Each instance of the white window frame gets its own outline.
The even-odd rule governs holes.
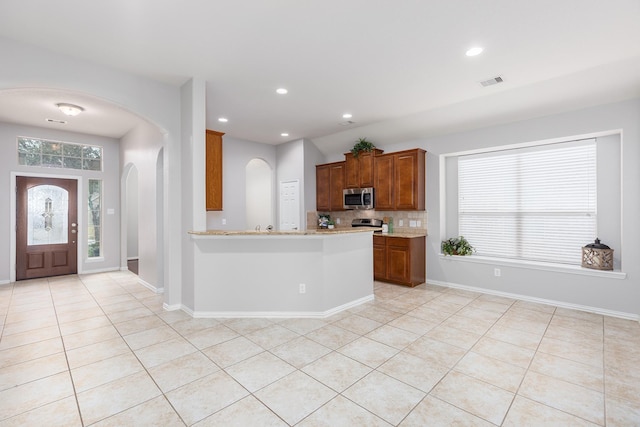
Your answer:
[[[600,138],[619,134],[620,140],[620,166],[622,163],[623,151],[623,134],[622,129],[614,129],[605,131],[543,140],[512,144],[508,144],[490,147],[439,154],[439,208],[440,242],[452,236],[447,235],[448,225],[447,220],[448,198],[452,197],[447,188],[447,163],[450,158],[471,154],[476,154],[513,149],[539,146],[592,138]],[[447,262],[454,262],[488,264],[495,266],[515,267],[590,276],[596,276],[620,279],[625,279],[627,276],[623,269],[623,265],[613,271],[603,271],[583,268],[579,266],[555,263],[507,259],[474,255],[470,256],[447,256],[439,252],[439,260]],[[621,254],[623,249],[621,238],[620,248],[616,248]],[[620,227],[623,231],[623,219],[621,218]],[[622,171],[619,171],[621,177]]]

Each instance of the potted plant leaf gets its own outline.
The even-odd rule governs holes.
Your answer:
[[[376,148],[374,144],[366,139],[367,138],[359,138],[358,140],[351,150],[352,155],[353,154],[354,158],[358,157],[359,153],[364,151],[369,152],[373,151]]]
[[[471,255],[476,251],[470,244],[462,235],[458,237],[450,238],[446,240],[441,242],[441,248],[444,255],[457,255],[462,256]]]

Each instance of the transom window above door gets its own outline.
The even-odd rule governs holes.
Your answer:
[[[102,171],[102,147],[26,137],[18,137],[17,142],[18,164],[22,165],[83,170]]]

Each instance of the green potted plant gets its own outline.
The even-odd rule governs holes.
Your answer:
[[[442,241],[441,247],[443,254],[448,255],[455,255],[464,256],[473,254],[476,250],[470,244],[463,236],[459,236]]]
[[[329,219],[327,222],[327,225],[328,229],[334,229],[335,225],[335,222],[333,220]]]
[[[371,152],[372,151],[376,148],[374,144],[369,141],[368,142],[366,138],[359,138],[358,140],[351,150],[351,154],[352,153],[354,157],[358,157],[359,153],[363,151]]]

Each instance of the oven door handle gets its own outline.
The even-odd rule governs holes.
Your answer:
[[[361,207],[365,207],[365,193],[363,190],[361,193]]]

